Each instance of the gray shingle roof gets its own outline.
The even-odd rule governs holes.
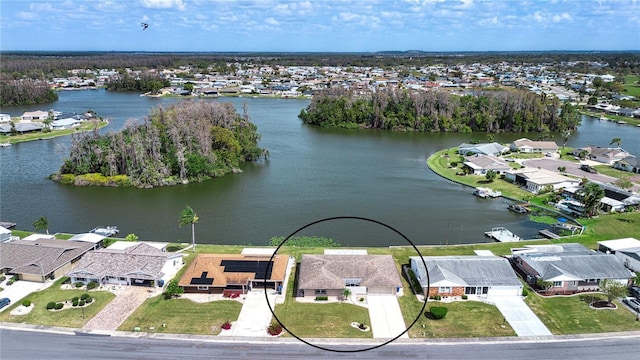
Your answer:
[[[427,265],[430,283],[434,284],[440,281],[446,280],[464,286],[519,286],[521,285],[515,273],[507,259],[495,256],[426,256],[424,259]],[[414,256],[409,259],[418,266],[418,272],[422,273],[423,265],[420,257]],[[422,286],[427,286],[427,282],[426,277],[422,277],[420,280]]]
[[[620,262],[614,255],[595,252],[589,254],[566,254],[562,253],[546,254],[525,254],[519,255],[523,261],[533,268],[544,280],[549,280],[562,275],[582,280],[591,279],[626,279],[631,278],[631,274]]]
[[[102,249],[88,252],[74,266],[72,270],[67,273],[67,276],[102,278],[106,276],[119,277],[134,277],[140,279],[152,280],[161,278],[163,274],[161,271],[168,257],[167,254],[158,249],[144,243],[141,243],[126,249],[118,250]]]
[[[94,246],[90,243],[72,242],[64,240],[41,239],[33,241],[18,240],[0,244],[0,268],[5,268],[14,273],[33,274],[45,276],[63,266],[86,252]]]
[[[401,280],[394,262],[391,255],[303,255],[301,261],[298,279],[298,288],[303,289],[343,289],[345,286],[345,279],[356,278],[361,280],[361,286],[372,287],[378,287],[401,286]]]

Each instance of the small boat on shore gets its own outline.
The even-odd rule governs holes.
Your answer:
[[[493,198],[501,196],[501,192],[499,191],[493,190],[489,188],[478,187],[473,191],[473,195],[474,195],[481,198],[485,198],[489,197]]]
[[[11,143],[7,142],[3,143],[0,143],[0,147],[7,147],[12,145]]]
[[[90,233],[92,233],[100,235],[107,237],[108,237],[116,234],[120,232],[116,226],[98,226],[91,230]]]
[[[602,115],[599,119],[599,121],[608,121],[609,119],[603,116]]]
[[[507,206],[508,209],[517,213],[528,213],[530,210],[525,206],[518,204],[511,204]]]

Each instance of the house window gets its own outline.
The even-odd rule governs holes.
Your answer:
[[[476,294],[476,287],[465,287],[465,294],[470,295],[472,295]]]
[[[450,293],[451,291],[451,287],[439,287],[439,293]]]
[[[327,291],[326,289],[315,289],[315,295],[326,295]]]
[[[203,291],[207,291],[209,287],[207,286],[197,286],[197,290]]]
[[[125,281],[128,280],[124,277],[118,277],[117,280],[120,281]]]
[[[483,287],[482,290],[482,294],[487,294],[488,292],[489,287]]]
[[[553,281],[552,287],[561,287],[562,285],[562,281]]]
[[[348,278],[344,280],[345,284],[345,287],[355,287],[360,286],[361,282],[361,279],[357,278]]]

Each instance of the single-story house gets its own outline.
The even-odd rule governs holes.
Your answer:
[[[619,170],[626,171],[634,173],[640,173],[640,159],[632,154],[614,162],[613,167]]]
[[[288,265],[289,257],[285,255],[275,255],[272,260],[270,255],[256,254],[198,254],[177,284],[182,287],[186,293],[203,293],[207,294],[222,293],[226,290],[238,291],[244,294],[254,288],[260,289],[265,286],[270,289],[278,290],[283,287]]]
[[[176,253],[167,253],[145,243],[132,243],[130,247],[123,249],[115,249],[105,248],[88,252],[74,265],[73,269],[66,273],[72,283],[81,282],[85,284],[94,281],[101,285],[112,284],[157,287],[162,287],[168,279],[165,275],[173,276],[178,269],[183,265],[182,254]]]
[[[0,226],[0,243],[2,243],[7,242],[11,240],[11,234],[12,234],[11,230],[8,229],[4,227]]]
[[[482,175],[486,174],[490,170],[492,170],[499,174],[501,174],[507,171],[512,169],[510,165],[505,161],[497,157],[490,155],[477,154],[473,156],[466,157],[466,161],[463,163],[466,168],[470,169],[470,173],[474,175]]]
[[[522,139],[515,140],[510,146],[511,151],[517,151],[525,153],[554,153],[558,151],[558,145],[553,141],[536,141],[525,138],[520,138]]]
[[[74,127],[79,126],[81,122],[82,121],[72,118],[63,118],[65,119],[61,119],[52,121],[50,125],[51,129],[56,130],[68,129]]]
[[[513,264],[529,284],[535,285],[539,279],[550,284],[544,291],[548,294],[571,294],[586,291],[598,291],[600,282],[605,279],[617,282],[624,285],[628,284],[633,275],[620,261],[615,255],[591,250],[578,243],[567,243],[569,244],[546,245],[532,245],[517,249],[512,249],[513,259]]]
[[[329,254],[319,255],[303,255],[299,267],[297,286],[297,296],[311,298],[318,296],[342,296],[344,289],[349,289],[353,295],[378,295],[382,294],[389,295],[395,295],[402,289],[402,283],[394,261],[391,255],[337,255]]]
[[[458,153],[462,155],[476,154],[491,155],[496,156],[501,155],[509,151],[508,147],[503,145],[496,142],[491,143],[487,143],[471,144],[463,143],[458,146]]]
[[[616,162],[620,160],[624,159],[630,155],[627,151],[621,148],[606,148],[597,146],[589,146],[573,150],[572,154],[575,156],[579,156],[583,152],[587,152],[587,159],[595,161],[605,164],[612,165]]]
[[[451,296],[459,296],[466,295],[472,297],[480,297],[510,295],[521,295],[523,286],[506,258],[495,256],[429,256],[423,257],[429,271],[425,271],[423,260],[417,255],[409,258],[411,269],[420,283],[424,294],[430,295]]]
[[[41,131],[45,126],[41,123],[15,123],[14,126],[16,132],[21,134],[30,132]],[[8,134],[12,132],[12,128],[11,124],[4,124],[0,126],[0,133]]]
[[[0,114],[0,123],[7,123],[11,122],[11,116],[8,114]]]
[[[18,240],[2,243],[0,243],[0,273],[4,273],[12,275],[17,275],[19,280],[39,282],[43,282],[48,279],[54,279],[66,274],[72,267],[83,255],[93,247],[91,243],[72,242],[64,240],[50,239],[39,239],[31,241]]]
[[[640,272],[640,240],[633,238],[622,238],[624,239],[619,239],[603,241],[598,242],[600,251],[607,253],[613,254],[622,262],[624,266],[635,272]]]
[[[537,193],[549,186],[556,190],[562,188],[572,187],[580,183],[580,180],[565,176],[546,169],[528,168],[523,168],[521,169],[514,169],[505,172],[505,179],[512,182],[520,185],[532,193]]]
[[[37,110],[37,111],[28,112],[24,112],[22,116],[20,118],[20,122],[22,123],[26,123],[34,121],[41,121],[45,120],[49,117],[49,113],[46,111]]]
[[[93,249],[97,249],[103,247],[103,241],[106,237],[102,235],[94,233],[80,233],[82,234],[77,234],[67,240],[69,241],[73,241],[84,242],[93,244]]]

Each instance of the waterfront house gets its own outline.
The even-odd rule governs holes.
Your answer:
[[[605,164],[612,165],[616,162],[620,160],[624,159],[630,155],[628,152],[621,148],[607,148],[596,146],[590,146],[592,145],[577,149],[576,149],[571,153],[575,156],[580,156],[581,153],[586,152],[588,159],[599,162]]]
[[[0,243],[2,243],[7,242],[11,240],[11,234],[12,234],[11,230],[8,229],[4,227],[0,226]]]
[[[558,145],[553,141],[536,141],[525,138],[520,138],[522,139],[515,140],[510,146],[511,151],[516,151],[526,153],[554,153],[558,151]]]
[[[509,151],[509,148],[496,142],[491,143],[487,143],[471,144],[463,143],[458,146],[458,154],[465,155],[479,154],[488,155],[498,156],[503,154]]]
[[[8,114],[0,114],[0,123],[7,123],[11,122],[11,116]]]
[[[640,173],[640,160],[634,155],[628,155],[614,162],[613,167],[619,170],[626,171],[634,173]]]
[[[131,245],[122,249],[118,248],[105,248],[87,252],[66,275],[70,278],[72,283],[81,282],[85,284],[94,281],[101,285],[111,284],[156,287],[161,287],[170,279],[183,264],[181,253],[167,253],[143,242],[130,242]]]
[[[257,254],[198,254],[177,284],[182,287],[186,293],[220,294],[229,291],[245,294],[253,288],[260,289],[265,287],[277,290],[283,288],[289,257],[285,255],[275,255],[272,260],[271,255]]]
[[[394,261],[391,255],[372,255],[348,253],[344,254],[308,254],[302,255],[297,282],[297,297],[314,298],[318,296],[341,297],[345,288],[349,289],[353,295],[396,295],[403,286]]]
[[[528,168],[523,168],[521,169],[514,169],[505,172],[505,179],[521,186],[525,189],[533,193],[538,193],[546,188],[551,188],[555,190],[562,188],[568,188],[573,187],[579,184],[580,180],[565,176],[546,169]]]
[[[84,254],[92,248],[92,244],[53,239],[40,239],[31,240],[16,240],[8,242],[0,243],[0,273],[17,276],[19,280],[42,282],[55,279],[66,274],[72,267]]]
[[[548,294],[570,294],[586,291],[599,291],[600,281],[607,279],[624,285],[628,284],[633,275],[615,255],[591,250],[578,243],[566,243],[568,244],[544,245],[529,245],[522,248],[512,249],[513,263],[516,269],[530,285],[536,286]],[[546,286],[541,286],[540,281],[544,282]]]
[[[20,118],[20,122],[23,123],[29,123],[33,121],[41,121],[45,120],[49,117],[49,113],[45,111],[37,110],[39,111],[25,112],[24,112],[22,116]]]
[[[424,294],[428,296],[437,295],[445,297],[466,295],[472,299],[485,298],[489,296],[510,296],[521,295],[523,286],[507,259],[496,256],[424,256],[424,260],[429,271],[425,271],[425,267],[421,258],[413,255],[410,259],[410,267],[419,282]]]
[[[511,166],[505,161],[495,156],[489,155],[476,154],[476,155],[467,157],[463,164],[465,168],[469,169],[469,173],[475,175],[482,175],[486,174],[490,170],[492,170],[499,174],[501,174],[509,170],[511,170]]]

